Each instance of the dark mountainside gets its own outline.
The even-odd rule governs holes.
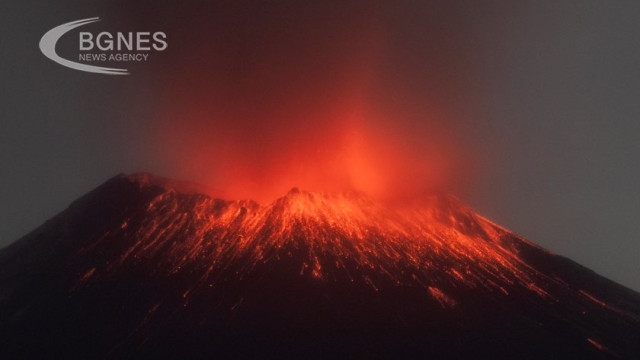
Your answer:
[[[414,358],[451,359],[640,359],[640,294],[619,285],[566,258],[552,254],[481,217],[451,196],[434,197],[421,206],[403,207],[379,203],[360,193],[333,194],[308,193],[294,189],[268,206],[249,201],[222,201],[147,174],[119,175],[71,204],[69,208],[0,252],[0,358],[81,358]]]

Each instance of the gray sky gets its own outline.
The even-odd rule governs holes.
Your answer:
[[[455,126],[471,142],[484,167],[464,197],[481,214],[551,250],[571,258],[624,285],[640,291],[639,239],[640,185],[640,65],[640,4],[636,1],[579,1],[564,1],[476,2],[380,5],[377,10],[385,18],[388,54],[383,61],[388,84],[400,84],[409,104],[424,98],[440,101],[434,83],[453,82],[460,97],[448,101],[447,107],[460,108]],[[158,103],[163,101],[162,88],[173,82],[169,69],[180,50],[193,48],[193,39],[180,38],[191,31],[180,26],[190,16],[204,16],[197,6],[179,6],[166,2],[148,9],[131,6],[120,8],[73,2],[5,1],[0,6],[0,213],[0,246],[9,244],[65,208],[72,201],[117,173],[144,170],[171,176],[173,170],[154,154],[154,144],[148,135],[166,124],[158,121]],[[146,19],[148,26],[167,26],[171,50],[166,63],[150,65],[125,78],[94,75],[68,70],[43,57],[38,48],[39,39],[48,29],[65,22],[94,16],[126,24]],[[239,32],[246,24],[240,22],[215,28]],[[341,6],[334,6],[332,11],[341,12]]]

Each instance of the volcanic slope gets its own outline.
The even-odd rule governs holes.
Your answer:
[[[143,173],[117,176],[81,198],[57,216],[0,252],[0,358],[401,358],[464,359],[640,359],[640,295],[598,275],[575,262],[549,252],[478,215],[453,196],[433,196],[410,206],[378,202],[361,193],[325,194],[293,190],[270,204],[216,199],[176,182]]]

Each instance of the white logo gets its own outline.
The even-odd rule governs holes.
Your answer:
[[[129,75],[129,70],[122,68],[115,68],[92,65],[85,63],[94,61],[105,62],[138,62],[147,61],[150,51],[164,51],[168,46],[165,32],[130,32],[126,33],[118,32],[114,34],[103,31],[96,35],[89,32],[79,32],[78,60],[83,62],[75,62],[57,55],[56,44],[63,35],[74,29],[101,20],[97,17],[73,21],[57,26],[48,31],[41,39],[39,45],[41,52],[48,58],[63,66],[76,70],[94,73],[113,75]],[[96,50],[92,53],[87,52]]]

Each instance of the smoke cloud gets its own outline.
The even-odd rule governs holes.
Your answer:
[[[452,184],[464,153],[454,134],[460,69],[458,49],[451,45],[456,34],[447,29],[453,17],[441,16],[455,11],[439,4],[438,18],[429,18],[429,9],[362,1],[345,3],[284,1],[272,4],[238,1],[200,5],[198,18],[182,18],[180,14],[195,14],[194,9],[174,8],[173,21],[147,26],[160,26],[169,36],[169,51],[153,69],[167,75],[157,86],[161,101],[157,107],[157,129],[153,134],[153,156],[164,163],[169,176],[206,184],[215,195],[228,198],[252,198],[266,202],[294,187],[318,191],[360,190],[379,197],[410,196]],[[135,23],[143,22],[143,10],[129,7],[127,13]],[[167,14],[155,14],[154,19],[168,19]],[[420,13],[420,17],[411,17],[412,12]]]

